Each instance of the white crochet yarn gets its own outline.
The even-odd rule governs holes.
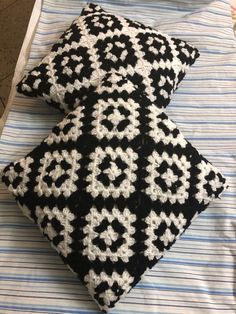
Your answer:
[[[25,196],[23,195],[28,191],[27,184],[29,182],[29,178],[28,175],[31,171],[30,167],[29,167],[33,162],[34,160],[30,157],[25,157],[27,158],[23,158],[17,162],[15,162],[13,166],[10,166],[9,170],[7,170],[5,174],[8,178],[10,182],[12,184],[15,179],[20,179],[20,181],[16,187],[15,187],[11,184],[9,184],[8,188],[10,192],[11,192],[15,195]],[[15,171],[14,166],[18,163],[22,169],[22,171],[18,172]]]
[[[124,271],[120,276],[120,274],[114,271],[111,275],[104,272],[102,272],[98,275],[92,270],[90,270],[88,274],[85,276],[84,280],[87,288],[93,297],[96,293],[96,289],[101,283],[106,282],[110,288],[111,289],[106,289],[103,293],[99,294],[99,298],[102,298],[105,304],[102,308],[106,311],[110,309],[109,308],[110,304],[118,299],[118,297],[111,288],[112,288],[114,284],[118,284],[118,285],[122,290],[122,292],[124,295],[128,293],[131,288],[131,285],[134,279],[129,273],[130,272]],[[97,299],[93,299],[96,301],[97,303]]]
[[[94,153],[90,154],[90,158],[92,161],[88,166],[88,168],[92,173],[87,176],[86,180],[89,184],[86,189],[93,197],[97,197],[100,194],[106,198],[110,196],[116,198],[122,195],[127,198],[136,190],[133,184],[136,180],[136,176],[135,171],[137,170],[137,166],[135,162],[138,158],[138,154],[134,152],[131,148],[127,148],[126,150],[122,150],[122,148],[118,147],[115,150],[114,148],[107,146],[104,151],[100,146],[96,148]],[[100,166],[106,157],[109,157],[111,160],[109,168],[108,168],[102,172],[107,174],[110,180],[109,186],[105,186],[98,178],[101,173]],[[126,168],[123,172],[125,173],[126,177],[120,184],[118,187],[113,184],[113,182],[121,173],[115,162],[118,157],[121,160],[126,164]]]
[[[135,228],[131,224],[136,221],[136,216],[130,212],[128,208],[125,208],[124,211],[121,211],[117,208],[113,208],[111,212],[104,208],[100,212],[94,207],[92,207],[89,214],[85,218],[87,225],[83,229],[83,233],[86,235],[83,241],[85,248],[83,251],[83,255],[87,256],[89,260],[93,261],[97,258],[101,261],[111,260],[112,262],[116,262],[120,259],[124,262],[128,262],[130,257],[134,254],[133,250],[130,247],[136,242],[132,236],[135,232]],[[121,226],[123,226],[125,230],[123,234],[119,234],[113,229],[112,224],[113,220],[119,222]],[[119,239],[123,239],[123,244],[118,247],[117,251],[111,251],[110,247],[113,243]],[[94,239],[98,239],[97,238],[106,244],[106,250],[101,250],[98,246],[93,244]],[[108,222],[108,225],[106,229],[100,233],[96,231],[96,227],[100,226],[103,222]]]
[[[63,237],[63,240],[59,242],[57,246],[54,245],[55,249],[66,258],[72,251],[70,245],[72,242],[71,234],[74,230],[73,225],[72,227],[71,222],[75,219],[75,215],[66,207],[61,211],[56,207],[51,209],[47,206],[43,208],[37,206],[35,213],[37,217],[37,222],[40,227],[41,231],[51,240],[59,235]],[[60,224],[63,228],[59,233],[53,227],[52,222],[51,224],[52,219],[57,219]],[[42,228],[42,223],[45,218],[48,222],[45,228]]]
[[[171,157],[164,151],[161,155],[155,150],[148,158],[149,164],[146,169],[149,174],[145,180],[150,185],[146,188],[146,192],[154,202],[159,199],[163,204],[168,201],[172,204],[177,203],[182,204],[189,198],[188,189],[190,185],[189,180],[190,176],[190,172],[188,171],[191,167],[191,165],[184,155],[179,158],[175,153]],[[155,181],[159,177],[167,184],[168,189],[165,193],[161,188]],[[176,165],[184,174],[180,177],[176,176],[170,168],[172,165]],[[162,164],[164,162],[168,163],[168,167],[164,173],[162,174],[159,173],[158,169]],[[181,186],[176,189],[176,193],[170,190],[170,188],[177,180],[181,182]]]
[[[50,153],[51,152],[46,152],[41,160],[40,159],[41,166],[39,169],[40,174],[36,177],[36,181],[39,183],[35,186],[34,190],[39,196],[46,195],[48,198],[51,194],[57,197],[61,195],[68,197],[74,192],[75,192],[77,188],[74,182],[78,180],[78,176],[76,173],[80,167],[79,161],[82,155],[76,151],[78,150],[73,150],[69,152],[63,149],[61,153],[57,150]],[[68,178],[64,180],[64,182],[58,187],[55,183],[59,178],[65,174],[68,175]],[[70,165],[70,168],[66,170],[60,165],[63,161]],[[47,176],[51,177],[52,182],[51,186],[43,179]],[[48,172],[47,168],[51,166],[56,160],[56,164],[54,168]]]

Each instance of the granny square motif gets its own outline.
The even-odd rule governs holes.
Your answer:
[[[187,141],[174,123],[138,89],[130,81],[118,74],[113,73],[105,76],[101,84],[72,112],[54,127],[50,135],[37,147],[24,158],[7,166],[2,173],[2,179],[13,194],[25,215],[38,224],[41,230],[51,243],[65,263],[79,277],[101,309],[107,311],[114,306],[117,301],[134,287],[146,270],[154,266],[158,261],[190,224],[193,218],[206,208],[211,200],[218,197],[225,187],[225,180],[221,173],[209,162]]]
[[[18,85],[18,91],[26,95],[43,97],[48,103],[61,110],[67,112],[74,109],[90,90],[97,86],[107,72],[118,72],[129,79],[142,90],[146,92],[150,100],[160,108],[168,106],[171,95],[185,75],[187,68],[194,63],[199,54],[197,50],[185,42],[176,38],[172,38],[140,23],[129,20],[106,12],[99,5],[89,4],[85,8],[82,13],[63,34],[59,40],[52,48],[50,53],[33,70],[28,73]]]

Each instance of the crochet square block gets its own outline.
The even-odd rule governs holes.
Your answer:
[[[98,5],[88,4],[84,9],[81,14],[64,33],[57,43],[53,45],[50,53],[31,71],[26,75],[18,85],[18,91],[26,95],[36,97],[43,97],[48,103],[61,110],[67,112],[73,110],[89,91],[97,86],[106,73],[117,71],[129,79],[143,91],[147,93],[149,99],[160,108],[166,107],[170,100],[171,95],[185,75],[187,68],[194,63],[199,54],[197,50],[185,42],[176,38],[172,38],[140,23],[136,22],[108,13]]]
[[[214,199],[225,189],[225,179],[219,171],[199,153],[184,137],[175,124],[143,93],[130,81],[119,74],[109,73],[104,78],[100,85],[72,112],[53,128],[52,132],[31,152],[26,157],[8,165],[2,172],[2,179],[15,197],[24,214],[37,224],[63,260],[88,288],[89,292],[102,310],[107,311],[114,306],[117,301],[135,286],[147,269],[152,268],[176,240],[188,227],[193,219]]]

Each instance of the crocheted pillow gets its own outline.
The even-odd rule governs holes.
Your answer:
[[[187,69],[199,55],[197,50],[182,40],[170,37],[142,24],[106,12],[97,5],[89,4],[82,12],[81,16],[77,18],[52,48],[50,53],[43,59],[39,65],[26,75],[18,85],[18,91],[26,95],[43,97],[48,103],[61,110],[68,112],[74,109],[90,90],[97,86],[108,71],[118,72],[127,77],[147,94],[151,101],[159,107],[166,107],[170,100],[171,95],[183,78]]]
[[[121,296],[127,294],[137,283],[145,271],[155,265],[158,261],[190,224],[193,218],[206,208],[211,200],[218,197],[225,187],[225,180],[221,173],[204,158],[197,151],[185,138],[172,121],[129,81],[116,74],[108,74],[97,89],[71,113],[52,129],[52,133],[37,147],[24,158],[7,166],[2,172],[2,179],[15,197],[24,214],[38,224],[44,235],[48,238],[63,260],[87,287],[90,293],[101,309],[105,311],[114,306]]]

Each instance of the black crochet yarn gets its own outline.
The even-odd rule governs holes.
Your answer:
[[[55,248],[63,260],[87,287],[91,295],[103,311],[107,311],[138,282],[145,271],[155,265],[158,261],[190,224],[193,218],[206,208],[210,201],[218,197],[225,187],[225,180],[221,173],[204,158],[197,151],[184,137],[175,124],[138,89],[127,79],[118,74],[113,73],[106,75],[101,84],[72,112],[53,128],[52,132],[43,142],[24,158],[7,166],[3,171],[2,179],[13,194],[25,214],[36,223]]]
[[[80,101],[84,99],[90,90],[94,89],[99,84],[106,73],[117,71],[130,80],[142,90],[157,107],[162,108],[167,106],[174,91],[183,78],[188,67],[193,64],[199,55],[198,50],[184,41],[170,37],[142,24],[106,12],[99,5],[89,4],[84,8],[81,14],[63,34],[59,40],[52,48],[50,53],[33,70],[28,73],[18,85],[18,91],[28,96],[37,97],[42,97],[51,105],[62,111],[68,112],[76,108]]]

